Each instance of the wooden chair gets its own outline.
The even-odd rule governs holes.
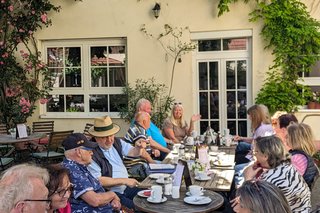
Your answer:
[[[0,134],[8,134],[8,132],[7,128],[5,124],[0,124]]]
[[[32,132],[35,133],[42,133],[47,135],[47,136],[51,135],[49,134],[54,131],[54,121],[42,121],[38,122],[33,122],[32,127]],[[47,144],[49,140],[49,138],[47,137],[45,138],[43,138],[38,141],[39,144]]]
[[[39,152],[32,152],[32,157],[39,163],[48,163],[59,162],[63,159],[64,155],[64,150],[62,146],[62,143],[64,139],[74,132],[74,130],[69,130],[67,131],[59,131],[51,132],[49,136],[49,141],[47,145],[43,145],[46,147],[47,151]]]

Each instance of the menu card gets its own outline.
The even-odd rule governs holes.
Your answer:
[[[25,124],[17,124],[18,139],[19,138],[24,138],[28,137],[27,130],[27,128]]]
[[[210,169],[210,163],[208,155],[208,147],[206,146],[202,146],[198,148],[198,154],[199,162],[202,164],[206,165],[206,170]]]

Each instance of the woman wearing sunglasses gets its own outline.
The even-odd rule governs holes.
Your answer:
[[[49,193],[48,198],[51,199],[50,210],[49,208],[48,213],[71,213],[71,209],[70,205],[68,201],[72,191],[72,184],[70,183],[69,176],[69,171],[65,168],[58,164],[54,164],[56,165],[49,165],[47,168],[50,176],[50,180],[47,186]]]
[[[172,106],[171,116],[166,119],[165,120],[163,126],[163,133],[164,137],[170,140],[175,143],[180,143],[185,137],[186,136],[190,136],[194,128],[194,122],[200,120],[201,116],[202,115],[196,114],[192,115],[189,125],[188,124],[184,119],[183,112],[183,107],[181,102],[176,102],[178,103],[174,103],[173,108]]]

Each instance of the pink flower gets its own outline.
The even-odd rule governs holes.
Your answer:
[[[1,0],[1,3],[5,3],[5,0]]]
[[[31,12],[34,16],[35,12],[33,9]]]
[[[47,13],[46,15],[45,13],[41,15],[41,19],[43,23],[46,23],[47,21]]]
[[[13,5],[10,5],[8,8],[8,9],[11,13],[14,9]]]
[[[25,30],[20,28],[19,31],[20,32],[25,32]]]
[[[3,54],[2,55],[3,58],[6,58],[10,55],[6,52]]]
[[[49,100],[45,98],[41,98],[40,100],[40,104],[46,104],[48,101]]]

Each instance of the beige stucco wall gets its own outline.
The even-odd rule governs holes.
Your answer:
[[[163,27],[165,23],[176,27],[184,27],[188,26],[191,32],[207,32],[227,30],[243,30],[248,29],[252,30],[252,97],[254,99],[262,84],[265,74],[272,60],[271,53],[263,48],[264,44],[259,35],[261,26],[257,23],[250,23],[248,20],[248,14],[252,9],[250,4],[237,3],[230,6],[230,12],[218,18],[217,15],[217,7],[218,1],[214,0],[162,0],[160,16],[157,20],[154,18],[151,10],[155,3],[154,1],[140,0],[84,0],[81,2],[75,2],[71,0],[65,1],[54,0],[53,2],[62,6],[61,12],[50,14],[53,25],[38,32],[36,36],[39,41],[54,39],[98,38],[119,37],[127,37],[128,71],[128,81],[133,82],[138,78],[147,79],[152,77],[156,77],[157,81],[165,83],[169,86],[169,82],[171,73],[172,59],[165,61],[165,53],[158,42],[154,39],[148,38],[139,30],[144,23],[149,32],[156,35],[164,31]],[[174,80],[173,95],[176,99],[184,103],[186,118],[197,112],[194,80],[195,76],[192,61],[192,53],[182,56],[182,63],[177,65],[176,70],[176,74]],[[55,130],[72,129],[76,131],[82,131],[86,122],[92,122],[92,119],[78,119],[55,119]],[[126,131],[127,125],[121,120],[114,120],[122,126],[121,136]],[[39,119],[39,110],[36,110],[33,117],[28,120],[28,123]],[[185,36],[189,38],[190,34]]]

